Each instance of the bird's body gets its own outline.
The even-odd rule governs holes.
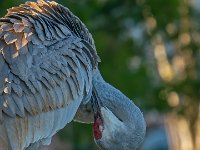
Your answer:
[[[14,118],[6,117],[4,123],[0,125],[0,149],[3,150],[22,150],[27,147],[32,143],[36,143],[39,142],[44,145],[46,145],[50,144],[52,136],[65,126],[67,123],[71,122],[76,111],[80,103],[78,100],[70,104],[66,107],[47,112],[41,113],[37,115],[32,116],[27,114],[24,118],[16,117]]]
[[[136,140],[138,145],[142,141],[145,131],[145,124],[140,110],[120,92],[106,83],[102,78],[98,70],[98,65],[99,59],[95,49],[93,38],[83,23],[66,8],[54,2],[46,2],[39,0],[37,3],[33,2],[28,2],[18,7],[14,7],[8,10],[8,14],[0,19],[0,150],[13,150],[36,149],[37,143],[45,144],[49,144],[53,135],[68,123],[73,120],[79,107],[81,113],[77,113],[77,120],[96,123],[96,119],[88,119],[83,118],[85,112],[83,111],[81,106],[89,105],[93,107],[90,111],[96,111],[100,114],[99,117],[103,124],[100,139],[103,137],[104,141],[99,144],[104,149],[111,149],[104,146],[105,139],[109,140],[112,128],[112,119],[108,124],[110,117],[115,119],[113,126],[120,127],[123,125],[125,130],[119,130],[119,132],[125,132],[128,126],[123,122],[123,115],[127,115],[125,119],[130,119],[130,124],[136,121],[143,123],[129,128],[135,132],[140,132],[141,136]],[[122,108],[127,106],[122,113],[116,112],[116,107]],[[122,119],[117,122],[118,114]],[[102,106],[98,101],[100,95]],[[104,126],[110,124],[110,129]],[[110,131],[106,134],[104,128]],[[121,101],[116,99],[125,99]],[[96,129],[99,129],[99,123]],[[129,145],[123,147],[131,147]],[[107,89],[107,92],[103,92]]]

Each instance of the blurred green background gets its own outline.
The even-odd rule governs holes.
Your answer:
[[[57,2],[67,7],[84,22],[93,36],[98,53],[102,61],[98,66],[105,80],[113,85],[134,101],[143,111],[148,124],[153,120],[148,118],[149,114],[159,114],[159,117],[154,120],[166,120],[169,113],[184,119],[188,127],[189,134],[186,138],[190,139],[192,144],[191,149],[198,149],[199,143],[199,128],[198,124],[199,118],[200,76],[200,1],[196,0],[57,0]],[[71,124],[59,132],[59,138],[69,145],[69,149],[80,150],[91,150],[96,149],[93,141],[92,132],[92,126],[72,122]],[[6,9],[24,2],[24,0],[0,0],[0,12],[2,17],[6,13]],[[167,131],[171,132],[166,129],[166,122],[162,121],[161,126]],[[154,118],[157,115],[150,115]],[[168,138],[168,146],[170,144]]]

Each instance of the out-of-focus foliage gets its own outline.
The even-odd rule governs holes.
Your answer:
[[[182,0],[56,0],[60,3],[67,7],[84,22],[92,34],[95,42],[98,53],[102,61],[99,65],[102,74],[105,79],[123,92],[135,102],[145,112],[152,110],[158,110],[162,112],[167,112],[172,111],[184,115],[188,120],[191,125],[191,132],[195,138],[195,130],[194,125],[198,117],[199,113],[200,81],[200,30],[200,25],[199,18],[200,12],[197,5],[198,1]],[[92,141],[92,129],[91,125],[72,123],[69,127],[60,132],[61,138],[69,140],[75,145],[75,149],[93,149],[94,144]],[[21,0],[0,0],[1,10],[1,17],[5,13],[5,9],[19,4],[25,1]]]

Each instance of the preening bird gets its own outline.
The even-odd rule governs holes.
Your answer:
[[[146,126],[143,115],[138,107],[130,100],[118,90],[104,81],[98,69],[98,64],[100,60],[97,54],[92,36],[83,23],[70,10],[55,2],[40,0],[36,2],[27,2],[19,6],[8,9],[8,13],[0,19],[0,150],[14,150],[37,149],[39,144],[50,144],[52,136],[74,119],[80,122],[93,122],[93,128],[94,138],[98,146],[105,150],[133,150],[137,148],[144,138]]]

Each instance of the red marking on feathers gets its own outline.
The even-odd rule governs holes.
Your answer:
[[[103,127],[103,122],[100,116],[99,115],[96,117],[95,118],[93,126],[93,133],[96,140],[97,140],[101,139],[102,135]]]

